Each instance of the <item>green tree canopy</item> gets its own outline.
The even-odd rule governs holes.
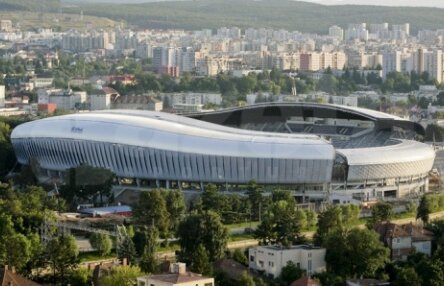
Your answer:
[[[228,237],[227,230],[223,225],[218,214],[211,211],[196,214],[198,213],[192,214],[182,221],[179,226],[177,236],[178,236],[181,249],[179,254],[180,260],[188,263],[200,244],[205,248],[211,261],[218,259],[222,256],[226,247],[227,239]]]
[[[62,284],[66,282],[66,274],[77,266],[79,262],[78,255],[79,254],[77,246],[75,239],[72,235],[61,235],[50,240],[47,244],[45,250],[46,259],[49,265],[52,270],[55,279],[60,279]]]
[[[391,284],[394,286],[422,286],[421,279],[414,269],[410,267],[405,267],[397,270],[396,277],[396,278]]]
[[[133,215],[137,223],[141,225],[151,225],[156,227],[159,231],[161,236],[165,236],[168,234],[170,225],[169,214],[167,209],[165,197],[160,190],[153,190],[149,191],[141,192],[138,203],[134,209]]]
[[[337,275],[345,277],[374,277],[377,270],[383,268],[389,257],[389,250],[384,247],[383,243],[379,241],[379,237],[377,233],[371,230],[365,229],[354,228],[348,231],[337,230],[328,234],[325,245],[327,249],[326,260],[330,270]]]
[[[432,211],[432,207],[428,198],[425,194],[424,196],[422,196],[419,204],[417,210],[416,215],[416,219],[421,219],[425,225],[429,220],[429,216]]]
[[[143,251],[139,263],[141,270],[147,273],[157,273],[158,269],[158,262],[156,257],[156,253],[158,246],[158,242],[159,234],[158,230],[154,227],[145,227],[143,230],[143,243],[144,241]]]
[[[105,286],[117,286],[115,285],[124,286],[131,286],[135,285],[137,281],[137,277],[142,275],[140,268],[136,266],[119,266],[112,269],[110,275],[105,275],[100,278],[100,285]]]
[[[89,240],[92,247],[98,251],[101,256],[106,256],[111,253],[112,247],[112,241],[109,235],[101,233],[94,233],[90,236]]]
[[[209,257],[207,252],[205,248],[202,244],[199,244],[196,249],[196,251],[192,254],[191,259],[190,270],[196,273],[202,274],[208,276],[212,275],[212,269]]]
[[[393,216],[394,212],[393,211],[393,205],[387,202],[379,201],[371,208],[372,215],[370,219],[368,220],[367,225],[369,228],[373,228],[376,224],[385,221],[390,221]]]

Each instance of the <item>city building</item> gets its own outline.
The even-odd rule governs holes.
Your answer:
[[[186,271],[186,265],[183,263],[175,263],[170,265],[170,273],[164,274],[148,275],[137,278],[137,286],[215,286],[214,278],[206,277],[199,274],[194,273]]]
[[[112,108],[115,109],[140,110],[161,111],[163,108],[163,102],[149,95],[127,95],[125,96],[120,96],[116,98],[112,104]]]
[[[111,109],[112,105],[112,101],[113,102],[120,96],[118,92],[115,90],[109,87],[102,87],[102,88],[94,90],[90,95],[89,93],[89,104],[90,110],[94,111],[95,110],[102,110]]]
[[[305,271],[309,275],[326,271],[326,264],[325,259],[326,249],[309,245],[300,245],[292,246],[287,248],[282,246],[274,245],[270,245],[268,246],[259,246],[249,249],[249,268],[254,271],[258,271],[275,278],[279,277],[283,268],[291,261],[298,267]]]
[[[330,36],[337,39],[341,41],[344,39],[344,30],[341,28],[335,25],[329,28],[329,36]]]
[[[38,100],[38,104],[47,104],[51,103],[56,105],[58,110],[77,110],[86,109],[87,99],[87,93],[79,91],[73,91],[69,89],[63,90],[65,89],[38,89],[37,92]]]

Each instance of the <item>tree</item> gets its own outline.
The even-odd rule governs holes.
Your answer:
[[[53,271],[54,279],[57,279],[58,275],[63,285],[65,282],[65,276],[67,272],[75,268],[79,262],[77,245],[75,239],[72,235],[60,235],[60,236],[52,238],[47,244],[45,249],[46,259]]]
[[[87,268],[84,268],[80,267],[76,269],[69,273],[69,279],[68,277],[69,285],[76,286],[80,286],[91,285],[92,283],[92,271]]]
[[[274,244],[279,243],[288,246],[301,238],[301,227],[306,220],[306,218],[301,218],[298,214],[294,200],[292,198],[289,200],[282,200],[272,203],[267,210],[261,223],[255,232],[255,238],[259,239],[266,243],[270,243]]]
[[[388,260],[389,255],[389,251],[379,239],[379,235],[375,232],[371,230],[355,228],[348,233],[347,237],[348,255],[345,257],[349,257],[351,266],[351,274],[354,274],[358,276],[372,277],[378,269],[382,268]]]
[[[161,236],[165,236],[168,232],[169,228],[169,217],[165,199],[160,190],[150,190],[152,191],[141,192],[138,203],[134,209],[134,217],[137,222],[142,225],[151,225],[156,227],[159,231]]]
[[[70,202],[75,202],[75,199],[87,200],[91,200],[95,201],[98,197],[100,200],[100,204],[103,204],[103,196],[109,198],[111,193],[112,183],[114,176],[110,170],[103,168],[86,165],[82,165],[78,167],[69,169],[65,174],[65,178],[64,179],[67,184],[60,187],[60,193],[63,198]]]
[[[227,200],[225,195],[219,193],[216,186],[213,184],[208,184],[205,189],[201,196],[202,202],[202,206],[203,210],[207,211],[209,210],[213,211],[217,213],[221,216],[223,211],[227,206]]]
[[[154,227],[146,227],[143,232],[144,234],[144,245],[143,252],[140,259],[139,264],[141,270],[147,273],[156,273],[158,269],[156,254],[158,243],[159,234],[158,230]]]
[[[329,206],[325,211],[321,212],[318,216],[318,226],[316,232],[314,236],[314,244],[316,245],[323,246],[329,233],[338,229],[342,229],[343,225],[342,218],[342,209],[338,206]]]
[[[101,233],[94,233],[90,236],[89,240],[92,247],[97,250],[102,257],[107,255],[110,254],[112,247],[112,241],[108,235]]]
[[[325,244],[327,250],[326,257],[326,262],[332,272],[343,277],[352,276],[361,276],[370,277],[374,276],[377,270],[383,267],[388,260],[389,252],[379,240],[378,234],[372,230],[355,228],[348,231],[343,231],[338,229],[328,234]]]
[[[178,190],[169,190],[165,192],[164,191],[167,211],[169,216],[169,225],[170,229],[173,233],[177,231],[178,226],[185,212],[186,206],[185,208],[185,203],[183,195],[183,192],[182,192]]]
[[[208,259],[208,254],[205,248],[201,243],[197,247],[196,251],[192,254],[190,268],[193,272],[205,275],[209,275],[208,276],[212,274],[211,264],[209,258]]]
[[[249,272],[244,271],[241,275],[239,280],[237,284],[239,286],[256,286],[256,282],[255,284],[254,280],[250,274],[247,273]]]
[[[396,286],[422,286],[421,279],[414,269],[410,267],[405,267],[407,268],[402,268],[397,270],[397,273],[396,278],[391,284],[391,285]]]
[[[422,285],[439,286],[444,285],[444,263],[436,259],[432,260],[433,259],[422,259],[415,267],[416,272],[421,276]]]
[[[291,261],[288,261],[286,265],[286,266],[283,267],[280,275],[280,279],[286,284],[284,285],[289,285],[294,281],[300,278],[304,273],[304,271],[297,266]]]
[[[233,253],[233,259],[238,262],[246,266],[248,266],[248,259],[244,252],[239,249],[235,249],[235,251]]]
[[[262,194],[262,190],[260,186],[253,180],[249,182],[248,181],[247,190],[248,199],[250,203],[251,217],[251,219],[256,221],[261,219],[261,209],[264,209],[265,207],[263,204],[264,200]]]
[[[335,94],[337,89],[338,81],[332,74],[324,74],[320,79],[317,86],[319,90],[323,91],[328,93]]]
[[[425,225],[429,220],[429,216],[432,211],[430,202],[427,196],[425,194],[421,199],[417,209],[416,218],[417,219],[421,219]]]
[[[140,268],[136,266],[119,266],[112,269],[110,275],[105,275],[100,278],[100,285],[105,286],[113,286],[117,285],[122,286],[131,286],[135,285],[137,281],[137,277],[142,275]]]
[[[223,256],[226,246],[228,234],[226,229],[221,222],[219,215],[211,211],[200,214],[194,213],[189,216],[180,223],[177,235],[179,239],[179,243],[181,248],[179,256],[182,261],[188,263],[194,252],[196,251],[199,244],[202,244],[208,253],[211,262]]]
[[[367,223],[367,227],[371,229],[378,223],[385,221],[390,221],[390,220],[393,216],[393,205],[387,202],[379,201],[371,208],[372,213],[371,217]]]
[[[129,264],[130,264],[135,260],[136,254],[134,243],[130,234],[129,227],[128,230],[124,227],[118,227],[118,230],[119,234],[117,238],[116,244],[116,248],[117,256],[120,260],[126,259]]]

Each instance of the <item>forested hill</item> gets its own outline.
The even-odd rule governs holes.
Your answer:
[[[326,33],[329,26],[336,24],[345,27],[349,23],[359,23],[363,22],[372,23],[388,22],[397,24],[406,22],[411,23],[411,32],[416,33],[418,29],[435,29],[444,28],[444,9],[431,8],[366,6],[353,5],[325,6],[317,4],[287,0],[195,0],[191,1],[173,1],[137,4],[79,4],[80,6],[73,8],[64,8],[65,12],[79,13],[81,9],[86,14],[108,17],[118,21],[123,20],[142,27],[153,28],[177,28],[188,29],[215,28],[225,26],[280,28],[305,32]]]
[[[60,5],[60,0],[0,0],[0,11],[11,10],[42,12],[56,11],[60,8],[61,4]]]

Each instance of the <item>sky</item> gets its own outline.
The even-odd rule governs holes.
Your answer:
[[[309,2],[313,2],[328,5],[354,4],[361,5],[373,5],[394,6],[412,6],[433,7],[437,7],[444,8],[444,0],[303,0]]]

